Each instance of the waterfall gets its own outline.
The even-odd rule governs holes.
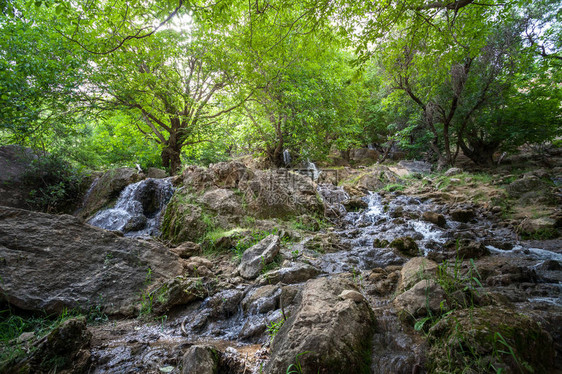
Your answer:
[[[121,193],[114,207],[100,211],[91,219],[87,222],[91,225],[110,230],[119,231],[123,232],[127,236],[136,237],[149,235],[154,236],[159,235],[159,227],[161,214],[173,194],[174,189],[169,179],[155,179],[150,178],[128,185]]]
[[[283,152],[283,161],[285,165],[285,166],[289,166],[291,162],[291,158],[290,153],[288,149],[285,149]]]
[[[309,176],[310,174],[312,178],[315,182],[317,180],[321,172],[316,166],[314,163],[307,159],[306,164],[305,162],[306,168],[309,172]]]

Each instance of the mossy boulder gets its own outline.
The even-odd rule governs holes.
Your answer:
[[[169,203],[163,216],[161,230],[163,239],[169,240],[173,243],[179,243],[188,241],[195,242],[201,241],[212,225],[212,220],[210,216],[204,213],[203,209],[194,203],[193,197],[187,192],[182,191],[173,195]]]
[[[401,237],[393,240],[389,245],[389,247],[393,248],[405,255],[410,256],[416,256],[419,254],[419,250],[418,246],[413,238],[409,237]]]
[[[496,307],[484,307],[459,310],[447,315],[429,330],[429,340],[430,346],[427,367],[430,372],[437,373],[496,372],[501,369],[501,373],[550,373],[553,367],[555,354],[553,339],[541,326],[524,315]]]

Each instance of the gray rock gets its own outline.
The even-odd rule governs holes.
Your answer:
[[[422,219],[437,225],[438,226],[443,227],[446,225],[446,221],[445,217],[441,214],[440,214],[433,212],[424,212],[422,216]]]
[[[350,280],[342,278],[319,278],[306,282],[300,301],[294,313],[286,320],[273,341],[271,348],[271,357],[265,368],[265,373],[284,373],[291,364],[295,364],[298,358],[303,373],[356,373],[369,371],[368,364],[364,358],[370,354],[370,343],[374,328],[374,318],[370,308],[365,300],[355,301],[349,298],[340,298],[341,294],[347,290],[357,291],[354,285]]]
[[[217,374],[219,367],[219,353],[212,347],[200,345],[194,345],[187,350],[182,359],[182,374]]]
[[[445,293],[439,284],[438,284],[433,280],[421,280],[408,290],[396,297],[394,304],[399,311],[403,311],[407,313],[407,315],[416,318],[428,315],[430,312],[435,315],[439,314],[448,310],[447,304],[445,300]]]
[[[162,179],[167,177],[167,174],[165,170],[157,168],[151,167],[149,167],[147,171],[147,177],[150,178],[158,179]]]
[[[49,313],[60,313],[64,308],[85,310],[98,305],[108,314],[133,315],[140,294],[146,286],[147,276],[155,283],[180,274],[183,269],[178,260],[167,248],[156,242],[124,238],[113,233],[84,224],[74,217],[67,215],[53,215],[10,208],[0,207],[0,273],[2,277],[0,284],[0,300],[27,310],[44,310]]]
[[[406,169],[411,173],[427,174],[431,173],[432,166],[430,163],[423,161],[412,161],[402,160],[397,164]]]
[[[421,280],[424,279],[434,278],[436,274],[438,264],[435,262],[424,257],[414,257],[407,262],[401,269],[401,279],[400,288],[402,291],[410,289],[410,288]]]
[[[274,257],[279,253],[280,247],[280,240],[278,235],[270,235],[245,251],[242,257],[241,262],[238,268],[241,276],[247,279],[252,279],[256,278],[264,267],[268,264],[273,261]]]
[[[315,267],[308,264],[298,263],[292,264],[292,266],[274,270],[260,276],[257,281],[258,284],[275,284],[279,283],[290,284],[300,283],[316,277],[322,272]]]
[[[463,172],[462,169],[454,167],[449,169],[443,174],[448,177],[460,174]]]
[[[31,191],[31,187],[25,186],[22,182],[24,176],[33,160],[38,158],[31,149],[15,145],[0,146],[0,205],[28,209],[29,205],[26,200],[28,199]]]

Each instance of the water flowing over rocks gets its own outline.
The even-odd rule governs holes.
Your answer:
[[[122,232],[127,236],[158,236],[161,216],[163,210],[172,196],[174,191],[171,181],[167,179],[155,179],[149,178],[126,186],[122,191],[114,207],[109,209],[99,211],[97,214],[88,221],[89,224],[109,230]]]
[[[23,309],[59,313],[65,308],[78,308],[86,311],[91,307],[98,306],[108,314],[134,314],[139,295],[145,287],[147,271],[155,282],[181,273],[182,267],[177,258],[163,246],[155,242],[123,238],[113,233],[81,223],[79,219],[68,215],[52,215],[4,207],[0,207],[0,271],[2,278],[0,285],[0,299]]]
[[[106,208],[113,201],[117,199],[122,190],[129,185],[142,179],[144,176],[135,169],[131,168],[118,168],[106,172],[94,181],[87,192],[82,207],[78,213],[79,217],[86,219],[102,208]]]

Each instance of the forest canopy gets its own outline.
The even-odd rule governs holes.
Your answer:
[[[562,5],[556,0],[495,1],[451,0],[439,1],[417,0],[358,2],[349,0],[191,1],[100,1],[78,2],[62,0],[0,2],[0,144],[19,144],[60,155],[89,169],[123,165],[160,166],[175,174],[186,163],[208,163],[248,154],[261,156],[272,166],[288,166],[283,154],[290,153],[293,165],[302,160],[323,160],[336,153],[348,158],[351,148],[371,147],[385,153],[398,148],[414,157],[436,162],[442,167],[453,164],[461,152],[476,164],[492,164],[499,152],[510,152],[525,144],[543,144],[561,136],[562,110]]]

